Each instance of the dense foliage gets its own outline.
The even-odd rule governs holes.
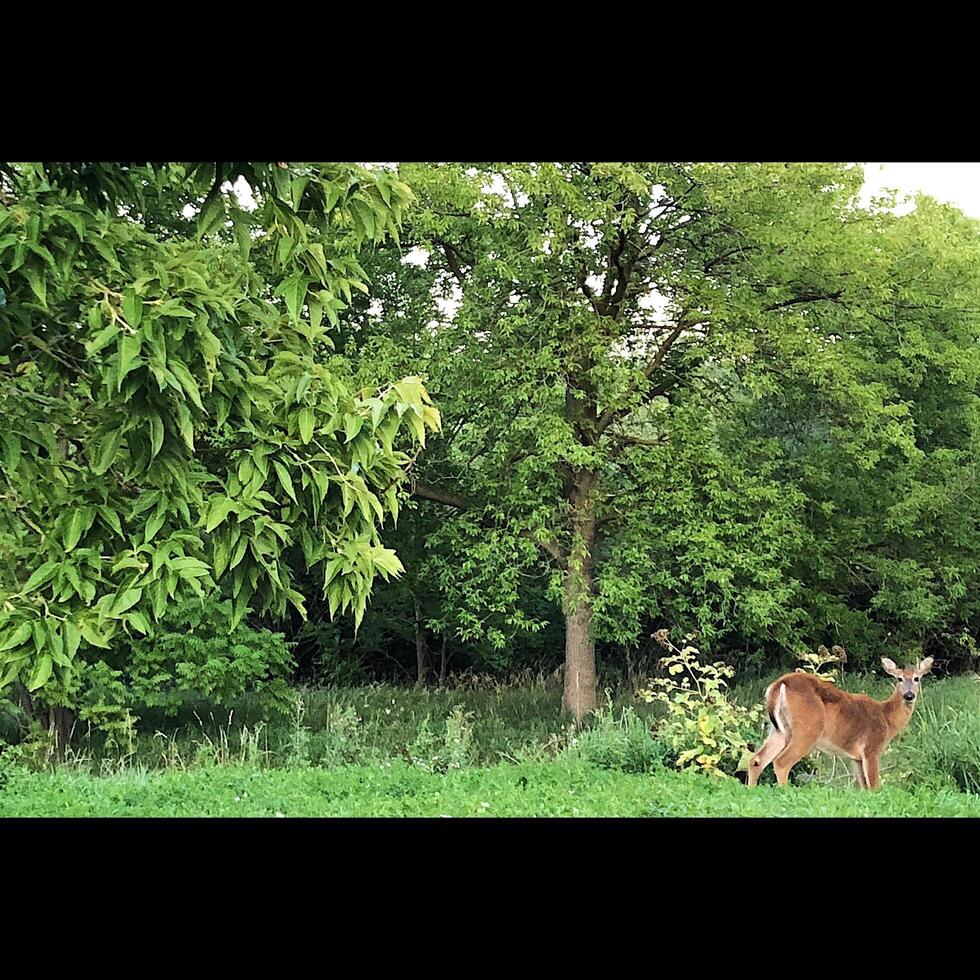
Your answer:
[[[700,660],[768,674],[821,643],[842,643],[858,668],[924,645],[942,670],[976,665],[980,568],[975,461],[980,444],[980,227],[957,210],[920,197],[911,213],[896,214],[892,197],[861,205],[862,168],[840,164],[574,163],[275,164],[0,164],[0,545],[0,685],[31,714],[68,726],[77,711],[110,727],[145,708],[176,708],[197,694],[220,704],[250,691],[281,708],[287,676],[334,685],[371,677],[445,681],[452,670],[564,669],[564,704],[579,720],[596,707],[613,667],[641,685],[662,657],[654,633],[699,634]]]
[[[345,345],[362,367],[425,370],[446,424],[411,474],[423,504],[398,532],[421,542],[411,573],[426,596],[422,628],[494,667],[535,656],[535,630],[564,626],[566,703],[578,716],[595,705],[595,650],[622,662],[632,649],[656,652],[650,636],[658,628],[702,632],[705,650],[741,667],[765,668],[819,642],[843,642],[859,665],[884,650],[926,644],[950,666],[974,664],[980,546],[974,489],[978,434],[980,243],[977,222],[923,197],[910,214],[895,214],[891,197],[861,206],[862,168],[835,164],[459,164],[406,164],[399,172],[420,198],[402,235],[413,255],[378,249],[367,264],[377,287],[345,326]],[[383,616],[405,585],[379,592],[376,615]]]
[[[329,611],[362,619],[373,578],[398,575],[402,566],[378,535],[386,515],[398,517],[398,485],[415,447],[440,421],[418,377],[390,378],[372,387],[355,386],[349,364],[334,352],[329,333],[357,291],[368,291],[357,249],[392,237],[413,194],[390,172],[340,164],[133,164],[11,164],[0,168],[0,405],[4,487],[0,509],[0,687],[20,683],[46,704],[73,708],[77,663],[95,663],[127,636],[148,635],[172,603],[196,596],[227,599],[233,628],[251,608],[281,619],[289,604],[304,613],[304,597],[294,586],[295,569],[314,569]],[[248,186],[253,206],[243,209],[230,184]]]

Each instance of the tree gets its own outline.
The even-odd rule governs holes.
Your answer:
[[[429,255],[425,273],[434,289],[456,293],[457,309],[411,328],[447,421],[445,433],[410,475],[416,494],[458,511],[434,538],[467,540],[484,549],[476,568],[450,570],[440,586],[455,591],[475,633],[507,610],[507,589],[545,555],[565,621],[565,706],[580,720],[596,703],[595,636],[635,642],[642,619],[677,614],[710,632],[736,628],[778,643],[797,635],[808,616],[803,575],[818,526],[805,515],[815,489],[786,463],[792,445],[763,426],[747,430],[744,419],[781,398],[812,397],[811,428],[845,473],[869,472],[886,456],[910,460],[916,453],[914,414],[881,364],[893,339],[879,325],[900,331],[964,305],[945,280],[940,255],[909,261],[937,231],[895,216],[884,206],[858,207],[862,170],[838,164],[406,164],[399,172],[420,198],[406,236]],[[975,319],[963,331],[975,337]],[[376,333],[373,350],[386,345]]]
[[[331,351],[330,327],[337,327],[355,291],[368,292],[357,249],[393,236],[413,195],[391,172],[340,164],[7,164],[0,167],[0,403],[4,485],[0,531],[6,560],[0,573],[0,689],[18,681],[45,703],[70,709],[79,678],[119,632],[148,635],[169,604],[191,595],[230,598],[234,627],[251,607],[281,617],[290,603],[303,613],[303,597],[293,586],[293,568],[318,568],[330,614],[350,610],[359,623],[375,576],[397,576],[402,564],[379,539],[379,525],[398,510],[397,482],[411,460],[403,449],[421,446],[440,418],[416,376],[368,389],[353,386],[351,365]],[[256,206],[244,208],[230,186],[245,180]]]
[[[848,337],[864,358],[863,376],[886,395],[895,428],[909,432],[909,440],[872,446],[862,453],[840,452],[847,434],[838,427],[816,386],[772,389],[740,417],[744,435],[767,440],[779,483],[798,487],[810,503],[805,516],[810,544],[800,555],[797,573],[807,585],[810,629],[833,628],[856,662],[875,663],[882,652],[905,657],[911,647],[925,646],[946,669],[976,657],[975,633],[980,625],[976,598],[980,577],[980,552],[975,495],[977,449],[980,444],[980,346],[980,225],[954,208],[921,197],[912,213],[881,225],[875,239],[876,255],[886,257],[889,287],[877,302],[855,310]]]

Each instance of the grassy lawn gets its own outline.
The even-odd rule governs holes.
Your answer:
[[[720,782],[700,775],[666,772],[644,775],[605,770],[584,762],[506,764],[433,775],[400,761],[380,766],[351,765],[335,769],[261,769],[231,766],[157,772],[132,770],[116,776],[102,777],[67,772],[10,774],[0,795],[0,816],[303,816],[596,817],[917,816],[980,816],[980,797],[947,789],[887,787],[875,794],[811,784],[782,791],[770,785],[751,790],[736,782]]]
[[[223,714],[190,708],[181,719],[145,718],[127,752],[80,732],[67,759],[53,758],[43,740],[0,746],[0,816],[519,816],[647,817],[654,816],[980,816],[980,685],[976,676],[960,676],[930,683],[907,730],[893,743],[882,761],[882,790],[875,795],[854,789],[848,767],[818,754],[795,767],[792,786],[782,792],[772,784],[771,770],[754,792],[736,780],[717,780],[700,773],[678,773],[658,736],[656,706],[638,704],[623,690],[585,731],[573,731],[559,713],[560,689],[548,681],[457,687],[419,691],[387,685],[300,691],[294,716],[265,724],[249,716],[247,703]],[[886,678],[848,677],[848,688],[883,697],[889,690]],[[768,679],[759,677],[733,692],[743,703],[755,703]]]

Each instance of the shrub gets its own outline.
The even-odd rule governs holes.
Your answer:
[[[181,706],[191,697],[210,701],[217,707],[227,707],[247,692],[255,696],[262,711],[267,714],[284,714],[291,703],[287,681],[292,661],[288,645],[281,634],[251,627],[242,622],[232,627],[232,606],[227,602],[192,600],[177,605],[166,617],[160,629],[152,636],[131,641],[131,650],[124,660],[131,699],[149,707],[160,707],[169,715],[176,715]]]
[[[361,718],[352,704],[343,705],[329,704],[323,729],[311,736],[308,749],[310,761],[318,765],[326,767],[358,763],[366,760],[365,738]]]
[[[840,669],[847,659],[843,646],[835,645],[832,651],[828,651],[825,645],[820,645],[816,653],[801,651],[797,653],[797,659],[803,666],[795,668],[797,672],[809,673],[822,679],[834,683],[838,681]]]
[[[116,750],[126,757],[135,752],[136,720],[131,710],[131,694],[124,681],[122,672],[111,668],[102,660],[85,667],[81,675],[82,682],[78,718],[106,735],[105,749]]]
[[[340,630],[336,623],[320,620],[307,620],[296,635],[296,642],[311,644],[314,650],[311,660],[314,683],[342,687],[352,687],[363,681],[365,674],[364,664],[360,652],[342,649],[340,642]]]
[[[582,759],[601,768],[630,773],[650,773],[663,769],[669,762],[670,748],[663,740],[653,738],[648,724],[640,718],[632,707],[625,707],[617,711],[610,702],[607,707],[595,712],[593,722],[589,727],[573,733],[562,755]]]
[[[430,773],[443,773],[464,768],[473,763],[473,732],[472,725],[473,713],[465,711],[462,705],[455,705],[447,717],[441,733],[432,731],[429,714],[422,720],[417,736],[408,747],[408,756],[413,765]]]
[[[743,707],[729,697],[728,682],[734,675],[734,667],[719,661],[708,664],[700,663],[700,652],[690,644],[679,650],[668,640],[666,629],[653,634],[660,644],[671,653],[659,661],[668,676],[652,679],[649,688],[639,691],[638,695],[649,703],[660,702],[666,707],[667,715],[658,725],[657,734],[672,751],[677,769],[697,769],[718,777],[733,776],[736,770],[745,766],[750,755],[749,741],[758,730],[763,710],[761,706]],[[689,634],[686,639],[692,641],[696,634]]]

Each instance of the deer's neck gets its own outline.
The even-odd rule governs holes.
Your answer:
[[[884,716],[888,724],[892,738],[899,733],[907,726],[914,709],[915,701],[908,705],[901,696],[900,691],[897,687],[890,697],[881,703]]]

